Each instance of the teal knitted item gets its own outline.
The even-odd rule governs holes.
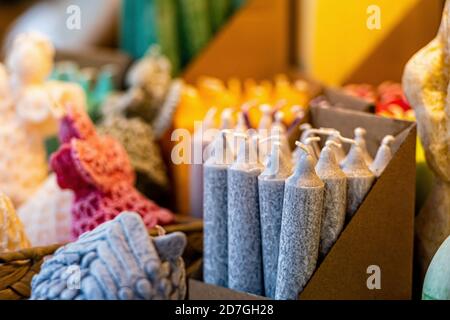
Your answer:
[[[429,267],[424,281],[422,297],[423,300],[450,300],[450,236],[441,246],[435,255]]]

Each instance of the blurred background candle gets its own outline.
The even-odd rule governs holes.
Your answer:
[[[369,167],[372,172],[376,177],[380,177],[383,172],[391,160],[392,160],[393,154],[391,147],[391,145],[395,140],[394,136],[389,135],[384,137],[373,162]]]

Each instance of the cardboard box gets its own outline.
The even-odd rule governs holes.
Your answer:
[[[348,109],[356,111],[375,113],[375,105],[361,98],[349,95],[346,92],[339,88],[329,87],[324,87],[323,91],[323,95],[332,105],[336,107]]]
[[[361,125],[368,130],[368,149],[374,155],[383,137],[388,133],[397,137],[394,148],[395,156],[383,174],[378,180],[354,217],[347,226],[328,255],[321,263],[299,298],[306,299],[411,299],[412,286],[414,205],[415,189],[415,157],[416,127],[414,123],[383,118],[367,113],[356,111],[369,111],[373,107],[357,98],[348,97],[339,90],[325,88],[323,92],[328,98],[348,110],[336,108],[331,109],[311,108],[311,121],[314,126],[334,127],[339,130],[346,136],[353,136],[353,129]],[[228,24],[189,67],[183,77],[188,82],[194,83],[199,76],[209,75],[225,80],[232,76],[239,78],[269,79],[278,73],[295,74],[299,71],[295,62],[298,32],[292,33],[292,26],[295,21],[295,0],[252,0]],[[196,300],[203,299],[253,299],[264,298],[205,284],[191,279],[189,285],[189,299]],[[370,290],[366,287],[369,276],[367,268],[373,265],[379,266],[381,273],[381,290]]]
[[[299,298],[304,300],[323,299],[412,299],[413,236],[415,183],[415,161],[416,123],[384,118],[371,114],[336,108],[312,107],[310,120],[314,127],[331,127],[340,130],[345,137],[352,137],[354,128],[362,126],[367,129],[367,145],[370,153],[374,155],[384,136],[390,134],[396,138],[393,147],[395,154],[392,160],[382,175],[376,182],[352,220],[348,223],[330,252],[320,264]],[[255,298],[255,296],[239,293],[226,289],[191,281],[189,299],[232,299]],[[381,280],[381,289],[370,290],[367,285],[367,281],[372,274],[368,269],[371,265],[379,267]]]

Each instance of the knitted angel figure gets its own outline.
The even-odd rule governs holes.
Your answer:
[[[119,140],[127,151],[133,167],[137,174],[137,188],[147,196],[151,198],[170,199],[170,185],[166,168],[162,156],[159,144],[157,142],[172,124],[172,117],[179,100],[181,88],[181,81],[172,78],[170,61],[161,54],[158,46],[152,46],[146,56],[134,63],[127,75],[128,91],[113,94],[105,101],[102,108],[103,120],[99,127],[101,131]]]
[[[49,175],[44,142],[47,137],[56,133],[57,129],[57,120],[63,112],[60,108],[63,101],[74,101],[78,103],[84,103],[84,94],[79,86],[46,81],[52,69],[54,50],[52,44],[42,35],[35,33],[23,33],[16,38],[7,57],[7,73],[0,66],[0,108],[0,147],[3,151],[0,157],[0,190],[10,197],[14,204],[18,206],[31,196]]]
[[[415,55],[409,62],[406,67],[403,78],[403,85],[406,96],[409,102],[414,109],[417,117],[418,131],[426,153],[427,162],[436,176],[436,182],[426,203],[416,221],[417,251],[423,275],[437,249],[450,234],[450,100],[448,96],[450,81],[450,1],[446,1],[442,21],[437,37]]]
[[[108,136],[98,135],[93,124],[84,110],[75,106],[69,105],[60,125],[59,136],[61,147],[51,158],[51,166],[56,173],[59,186],[64,189],[71,189],[76,196],[72,207],[72,233],[75,238],[85,232],[93,229],[100,224],[113,218],[123,211],[128,210],[140,213],[147,228],[153,227],[157,224],[167,224],[173,221],[174,217],[170,211],[159,207],[154,203],[147,199],[134,188],[135,176],[126,152],[118,141]]]
[[[46,246],[54,244],[61,244],[73,240],[71,233],[71,210],[74,197],[72,190],[61,190],[56,181],[56,176],[53,172],[41,185],[36,192],[32,194],[24,204],[18,208],[18,214],[24,225],[26,233],[28,236],[32,246]]]
[[[24,249],[30,247],[30,244],[26,235],[22,224],[16,213],[13,205],[10,199],[4,194],[0,193],[0,252],[9,251],[14,251]]]
[[[133,64],[127,75],[127,84],[129,88],[126,92],[113,94],[106,102],[103,107],[103,115],[106,116],[113,114],[117,114],[129,117],[136,117],[140,118],[150,125],[154,131],[155,136],[158,140],[171,125],[171,121],[179,100],[182,84],[181,80],[176,79],[172,79],[170,62],[166,57],[162,55],[158,46],[152,46],[144,57]]]

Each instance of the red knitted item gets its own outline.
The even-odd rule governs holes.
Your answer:
[[[76,194],[72,210],[72,233],[75,238],[85,232],[93,229],[103,222],[113,219],[123,211],[131,211],[139,213],[142,217],[146,226],[150,228],[158,224],[163,225],[173,222],[174,217],[171,212],[158,206],[153,202],[147,199],[134,188],[135,176],[126,152],[116,140],[110,137],[97,135],[93,124],[85,112],[69,106],[67,114],[62,120],[60,126],[60,140],[62,144],[58,151],[51,156],[51,165],[56,174],[59,186],[64,189],[71,189]]]

